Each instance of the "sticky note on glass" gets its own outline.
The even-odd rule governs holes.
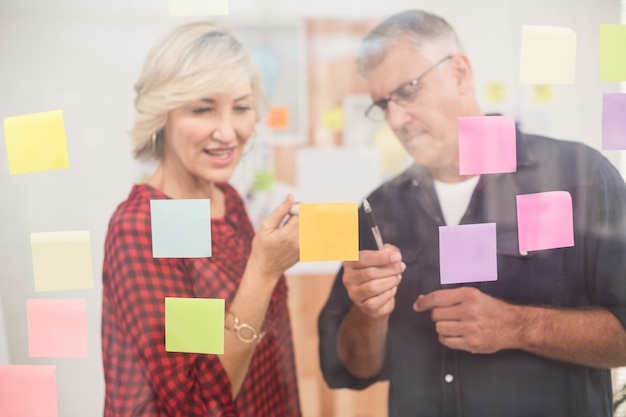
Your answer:
[[[344,125],[344,112],[342,107],[332,107],[332,108],[323,109],[321,117],[321,125],[325,128],[333,132],[339,132],[343,131]]]
[[[266,169],[262,170],[255,171],[253,186],[254,191],[269,191],[273,188],[275,179],[274,171]]]
[[[572,197],[567,191],[552,191],[546,192],[520,195],[516,196],[519,246],[520,252],[574,246]]]
[[[49,299],[26,299],[28,334],[29,356],[34,357],[87,357],[87,334],[86,303],[84,299],[69,300]]]
[[[210,199],[179,199],[175,200],[150,200],[151,212],[152,239],[153,257],[158,258],[199,258],[212,256],[210,208]]]
[[[82,289],[93,288],[94,284],[90,239],[90,231],[65,231],[59,232],[31,233],[31,245],[35,288],[36,292]]]
[[[224,354],[224,346],[225,303],[223,299],[193,298],[179,298],[165,297],[165,343],[166,351],[171,352],[199,353],[204,354]]]
[[[4,121],[4,126],[10,175],[69,168],[69,162],[63,116],[62,110],[8,117]]]
[[[607,93],[603,94],[602,107],[602,149],[609,150],[626,150],[626,94],[622,93]]]
[[[225,15],[229,15],[229,5],[228,0],[168,0],[169,12],[169,16],[204,16]]]
[[[23,417],[27,416],[48,417],[58,417],[58,412],[56,378],[56,367],[51,365],[0,365],[0,417]]]
[[[497,280],[497,260],[496,223],[483,223],[481,224],[471,224],[452,226],[439,226],[440,265],[440,278],[441,284],[453,284],[474,282],[493,281]]]
[[[515,122],[513,118],[508,116],[478,116],[476,117],[462,117],[458,119],[459,159],[459,170],[461,175],[467,175],[516,172],[516,137]]]
[[[617,81],[626,81],[626,25],[622,24],[604,24],[600,26],[600,80],[608,82]]]
[[[300,261],[304,262],[315,261],[345,261],[358,260],[358,251],[359,247],[358,236],[358,208],[356,203],[347,202],[345,203],[303,203],[299,204]]]
[[[539,26],[523,25],[522,31],[520,70],[520,83],[525,84],[573,84],[575,79],[577,38],[575,32],[570,28],[551,26]]]
[[[544,85],[538,84],[540,85],[534,85],[532,91],[533,98],[534,102],[542,104],[550,103],[550,102],[554,101],[554,88],[550,85]]]
[[[273,107],[268,110],[267,125],[270,129],[277,130],[285,130],[289,128],[290,124],[290,112],[288,107]]]
[[[506,99],[506,85],[503,83],[492,82],[487,85],[486,93],[487,101],[493,103],[503,103]]]

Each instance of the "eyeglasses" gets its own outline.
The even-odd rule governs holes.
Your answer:
[[[406,106],[412,103],[417,96],[417,86],[420,81],[440,65],[452,57],[452,55],[448,55],[437,62],[415,79],[407,82],[400,85],[386,97],[375,102],[369,106],[364,115],[369,119],[375,122],[381,122],[385,120],[388,110],[388,105],[389,101],[392,101],[398,105],[402,106]]]

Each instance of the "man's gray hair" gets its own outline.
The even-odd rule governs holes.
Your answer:
[[[382,61],[387,51],[400,40],[408,40],[420,54],[434,62],[446,56],[464,51],[454,29],[443,18],[421,10],[407,10],[391,16],[377,26],[363,39],[357,62],[359,72],[365,76],[368,71],[378,66]]]

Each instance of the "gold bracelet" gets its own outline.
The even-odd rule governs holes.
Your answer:
[[[232,316],[234,320],[233,328],[230,328],[225,325],[225,329],[236,331],[237,338],[241,341],[248,344],[255,343],[259,343],[265,335],[265,332],[259,332],[252,326],[246,323],[240,323],[239,318],[230,311],[227,311],[226,314]]]

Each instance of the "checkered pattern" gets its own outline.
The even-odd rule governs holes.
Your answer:
[[[136,185],[125,202],[121,204],[111,218],[105,246],[105,257],[103,269],[102,349],[106,385],[105,416],[175,416],[179,417],[210,416],[299,416],[300,412],[292,340],[287,302],[287,289],[284,276],[279,282],[273,294],[263,328],[267,335],[257,346],[247,375],[237,399],[233,401],[229,378],[217,356],[211,355],[166,352],[164,342],[164,297],[191,297],[224,298],[228,307],[237,289],[250,252],[253,230],[240,197],[231,186],[221,185],[226,201],[226,217],[212,220],[211,226],[213,253],[211,258],[187,259],[152,258],[149,199],[167,199],[164,194],[147,185]]]

